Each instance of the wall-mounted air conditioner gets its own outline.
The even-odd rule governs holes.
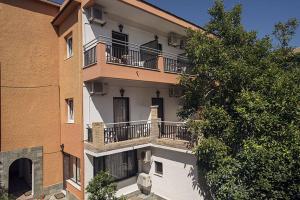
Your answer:
[[[176,33],[172,32],[170,32],[168,36],[168,45],[171,46],[176,47],[180,45],[180,41],[179,37]]]
[[[87,9],[87,16],[89,21],[93,23],[97,23],[101,25],[104,25],[106,22],[104,18],[104,12],[103,7],[102,7],[98,5],[94,5],[88,8]]]
[[[183,92],[181,88],[177,87],[170,87],[169,90],[169,97],[178,97],[182,96],[182,94]]]
[[[91,95],[95,95],[100,94],[98,95],[103,95],[107,94],[108,90],[108,85],[107,83],[92,81],[94,82],[90,82],[90,86],[89,90]]]
[[[151,150],[144,150],[146,151],[142,151],[141,154],[141,160],[146,163],[151,161]]]

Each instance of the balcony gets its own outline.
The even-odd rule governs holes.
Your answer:
[[[137,80],[173,84],[177,84],[179,80],[179,74],[192,72],[192,68],[188,61],[188,59],[182,55],[177,55],[172,53],[160,51],[156,40],[150,41],[144,44],[139,45],[117,40],[100,36],[100,37],[84,46],[84,64],[83,77],[84,81],[87,81],[103,77],[106,78],[112,78],[132,80]]]
[[[174,122],[160,121],[157,117],[157,106],[151,106],[151,120],[132,121],[130,122],[112,123],[94,122],[88,130],[88,139],[86,143],[85,148],[92,151],[97,153],[100,152],[141,145],[146,144],[153,144],[166,146],[175,148],[186,149],[191,149],[194,145],[195,140],[194,140],[185,123],[181,122]]]

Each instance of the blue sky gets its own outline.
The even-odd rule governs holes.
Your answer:
[[[272,33],[275,22],[276,23],[279,21],[285,22],[289,18],[293,17],[297,18],[300,23],[300,0],[224,0],[226,9],[232,8],[235,4],[240,3],[243,5],[242,22],[247,30],[254,30],[258,32],[258,36],[261,37]],[[159,7],[175,14],[183,18],[193,22],[201,26],[203,26],[209,21],[210,17],[207,10],[213,5],[214,0],[147,0],[148,2],[153,4]],[[300,47],[300,25],[297,30],[296,34],[290,45]]]
[[[247,30],[254,30],[258,32],[258,36],[261,37],[272,33],[275,22],[276,23],[279,21],[285,22],[288,18],[295,17],[300,21],[300,0],[224,0],[226,9],[232,8],[235,4],[240,3],[243,5],[242,21]],[[159,7],[175,14],[183,18],[193,22],[203,27],[209,20],[209,16],[207,11],[213,4],[214,0],[147,0],[148,2],[153,4]],[[294,38],[291,42],[291,45],[294,46],[300,47],[300,27],[298,27],[296,34]],[[53,0],[56,1],[63,1],[61,0]]]

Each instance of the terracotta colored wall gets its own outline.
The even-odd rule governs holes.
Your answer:
[[[1,80],[1,151],[8,151],[20,148],[39,146],[43,146],[44,155],[43,174],[43,187],[62,182],[62,161],[60,149],[60,118],[59,114],[58,59],[58,41],[56,33],[51,24],[51,21],[58,11],[58,7],[34,0],[2,0],[0,6],[0,25],[1,29],[0,44]]]
[[[60,65],[59,72],[60,93],[61,115],[61,143],[64,144],[64,151],[69,154],[80,158],[81,169],[81,185],[82,187],[80,191],[73,187],[69,184],[67,184],[67,189],[79,198],[83,199],[83,190],[84,192],[83,183],[84,164],[83,157],[83,141],[82,108],[82,43],[81,14],[80,5],[78,5],[72,13],[71,15],[67,16],[58,29],[59,41],[59,61]],[[73,98],[74,104],[74,123],[67,123],[66,104],[65,100],[69,98]],[[73,56],[69,58],[66,58],[66,37],[70,35],[72,33],[73,45]]]

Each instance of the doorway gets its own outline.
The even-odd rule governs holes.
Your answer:
[[[120,59],[123,58],[121,57],[128,54],[128,36],[129,35],[118,32],[112,31],[112,53],[113,57]]]
[[[164,121],[164,103],[163,98],[152,98],[152,106],[157,105],[158,107],[158,119],[159,117],[161,121]]]
[[[21,158],[16,160],[10,165],[9,170],[9,194],[17,198],[23,195],[26,196],[31,196],[32,194],[32,161],[29,159],[25,158]]]
[[[118,141],[128,140],[128,129],[125,127],[129,126],[129,98],[127,97],[114,97],[113,100],[113,111],[114,123],[118,123],[114,125],[115,129],[116,137]],[[128,122],[126,123],[119,123],[121,122]]]

